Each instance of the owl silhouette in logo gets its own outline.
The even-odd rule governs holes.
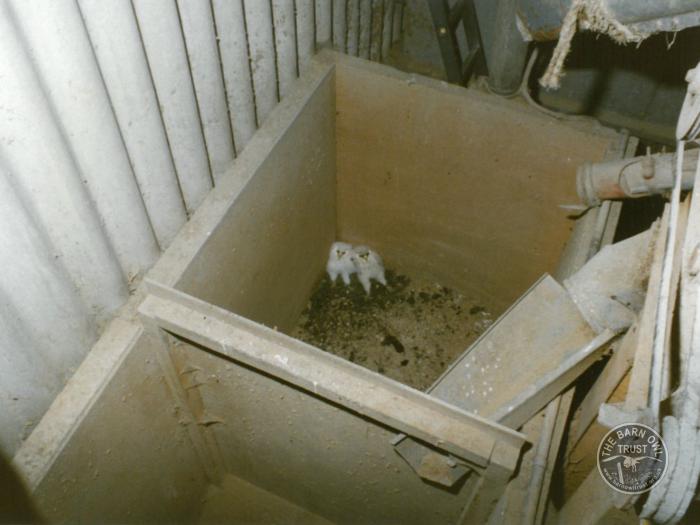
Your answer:
[[[628,469],[631,468],[633,473],[637,471],[637,466],[641,461],[645,459],[649,459],[660,462],[661,460],[657,458],[650,456],[643,456],[635,457],[623,455],[615,455],[600,461],[603,462],[609,462],[615,460],[619,458],[625,458],[622,464],[624,468]]]

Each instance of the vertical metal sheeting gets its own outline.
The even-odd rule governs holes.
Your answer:
[[[288,92],[293,82],[298,75],[297,52],[295,37],[296,25],[294,5],[294,0],[272,0],[273,21],[277,63],[279,94],[280,98],[284,97]]]
[[[404,4],[400,2],[394,2],[393,6],[392,27],[392,43],[400,42],[400,36],[401,38],[403,20]]]
[[[35,220],[45,232],[57,264],[65,267],[87,308],[99,317],[116,308],[126,299],[127,290],[115,250],[109,241],[74,153],[81,144],[71,144],[72,137],[61,120],[61,111],[55,100],[46,91],[37,68],[40,57],[32,56],[12,5],[3,2],[0,6],[0,64],[8,69],[1,73],[3,79],[0,88],[0,104],[3,114],[3,137],[0,143],[0,161],[4,167],[6,176]],[[34,10],[35,16],[41,16],[39,10]]]
[[[226,97],[211,4],[203,1],[178,0],[177,3],[193,81],[207,150],[214,180],[218,180],[235,156],[231,125],[228,114]]]
[[[384,0],[383,13],[382,35],[381,54],[382,60],[384,60],[388,57],[392,43],[393,18],[394,16],[394,2],[391,0]]]
[[[45,0],[25,2],[15,0],[11,4],[17,26],[23,37],[25,48],[33,60],[37,80],[53,111],[56,124],[64,140],[67,152],[75,164],[76,172],[92,202],[125,277],[136,274],[151,265],[157,258],[159,250],[125,150],[108,96],[103,83],[76,3]]]
[[[223,71],[236,152],[240,153],[249,140],[256,129],[255,105],[248,54],[245,19],[243,12],[242,0],[213,0],[212,4],[214,10],[221,62]]]
[[[131,4],[123,1],[79,0],[78,4],[90,39],[97,63],[107,90],[126,149],[152,225],[161,248],[167,247],[186,220],[186,214],[159,108],[146,57]]]
[[[347,0],[332,0],[332,39],[334,48],[341,52],[346,52],[346,39],[347,31],[346,8]]]
[[[332,36],[332,4],[333,0],[315,0],[316,42],[318,47],[328,46],[331,42]]]
[[[370,36],[369,59],[373,61],[380,61],[381,57],[384,13],[384,0],[372,0],[372,6],[370,24]]]
[[[278,101],[277,80],[277,74],[275,64],[274,44],[271,6],[268,1],[252,0],[244,0],[244,11],[248,36],[249,60],[252,73],[258,127],[262,124],[269,113],[274,107]]]
[[[4,166],[0,166],[0,222],[4,225],[0,232],[0,263],[4,271],[0,274],[0,291],[3,300],[0,304],[0,398],[3,407],[0,411],[0,450],[12,453],[19,445],[21,440],[41,416],[81,358],[94,337],[95,328],[81,299],[64,266],[59,263],[48,236],[31,217],[31,212],[13,186]]]
[[[0,451],[12,456],[24,435],[31,430],[99,334],[100,328],[126,300],[135,280],[149,268],[227,170],[280,99],[286,95],[319,46],[331,46],[354,55],[379,60],[385,57],[401,26],[395,15],[404,6],[400,0],[130,0],[0,0],[0,114],[4,122],[0,139],[0,257],[3,269],[0,279],[0,400],[12,400],[8,409],[0,412]]]
[[[358,56],[359,49],[360,27],[360,0],[347,0],[346,8],[347,22],[347,43],[346,50],[347,54],[354,56]]]
[[[142,40],[145,49],[165,128],[184,200],[188,212],[193,213],[204,198],[212,185],[212,181],[208,161],[187,53],[175,2],[154,2],[137,0],[133,3]]]
[[[371,38],[373,5],[373,0],[360,0],[360,13],[359,32],[358,55],[360,58],[369,59],[370,53]]]
[[[315,5],[314,0],[295,0],[296,18],[296,38],[299,72],[302,73],[308,65],[315,50]]]

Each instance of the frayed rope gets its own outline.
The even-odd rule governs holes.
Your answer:
[[[634,42],[639,43],[649,36],[649,34],[628,27],[616,20],[608,8],[605,0],[573,0],[569,10],[563,20],[558,42],[545,72],[539,81],[540,85],[547,89],[558,89],[563,75],[565,59],[569,53],[572,39],[578,28],[608,35],[618,43],[623,44]]]

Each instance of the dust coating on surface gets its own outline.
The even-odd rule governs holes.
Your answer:
[[[315,288],[308,304],[291,335],[324,350],[420,390],[426,390],[444,371],[492,322],[492,316],[480,302],[431,280],[412,278],[387,269],[387,287],[373,282],[370,296],[366,294],[357,278],[353,276],[350,286],[344,286],[340,280],[333,284],[326,274]]]
[[[225,475],[220,485],[212,484],[204,497],[198,525],[215,525],[231,523],[240,524],[274,524],[301,525],[332,525],[330,521],[259,487],[233,475]]]

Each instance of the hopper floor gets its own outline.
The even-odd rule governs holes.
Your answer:
[[[387,287],[373,281],[371,293],[368,297],[354,275],[349,287],[339,279],[333,284],[326,274],[315,289],[307,306],[291,335],[310,344],[420,390],[426,390],[442,373],[493,321],[492,316],[479,301],[430,280],[412,277],[387,270]]]

